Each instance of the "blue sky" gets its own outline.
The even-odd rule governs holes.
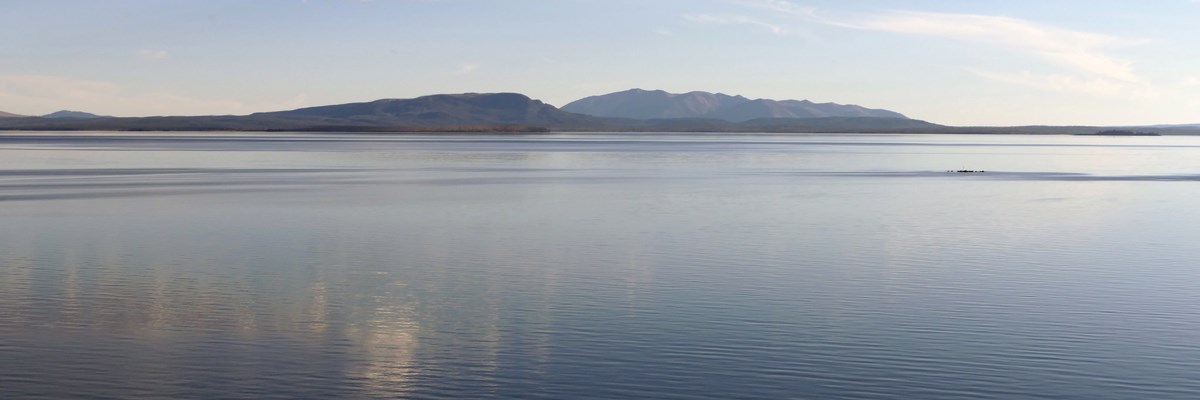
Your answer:
[[[67,109],[122,116],[231,114],[441,93],[512,91],[559,106],[578,98],[633,88],[720,92],[757,98],[804,99],[890,109],[918,119],[956,125],[1200,123],[1200,23],[1200,0],[976,1],[628,0],[384,0],[10,1],[0,3],[0,111],[34,115]]]

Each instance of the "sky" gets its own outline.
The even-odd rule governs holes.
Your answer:
[[[1200,0],[913,1],[775,0],[116,0],[0,0],[0,111],[36,116],[64,109],[119,116],[240,114],[443,93],[518,92],[557,106],[588,96],[638,88],[673,92],[706,91],[774,99],[804,99],[888,109],[931,122],[954,125],[1119,125],[1200,123],[1200,23]]]

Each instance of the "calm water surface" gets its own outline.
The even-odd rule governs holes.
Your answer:
[[[0,137],[0,398],[473,398],[1122,399],[1200,399],[1200,210],[1200,138],[856,135],[656,135],[420,136],[7,133]],[[959,169],[987,170],[976,174],[947,173]]]

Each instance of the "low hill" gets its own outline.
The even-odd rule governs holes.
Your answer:
[[[23,117],[23,116],[6,112],[0,111],[0,118],[14,118]]]
[[[861,106],[830,103],[816,103],[806,100],[749,99],[745,97],[697,91],[680,94],[670,93],[660,90],[631,89],[626,91],[612,93],[580,99],[563,106],[563,110],[571,112],[602,117],[640,119],[699,118],[741,122],[766,118],[790,118],[858,117],[907,118],[902,114],[887,110],[866,108]]]
[[[82,119],[105,118],[112,118],[109,116],[103,116],[85,112],[66,110],[62,110],[49,114],[43,115],[42,118],[59,119]]]
[[[602,124],[601,120],[593,117],[565,112],[542,102],[517,93],[469,93],[424,96],[412,99],[386,99],[367,102],[303,108],[294,110],[251,114],[246,118],[275,120],[284,119],[299,119],[327,125],[368,126],[419,126],[514,125],[549,128],[566,128]]]

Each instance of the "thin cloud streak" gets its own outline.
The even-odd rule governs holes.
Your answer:
[[[831,24],[849,28],[927,36],[997,45],[1029,52],[1048,62],[1082,72],[1129,83],[1140,83],[1144,79],[1135,73],[1131,63],[1105,53],[1106,49],[1142,44],[1144,41],[1129,40],[1109,35],[1058,28],[1015,18],[998,16],[917,12],[895,12],[871,17],[856,21],[827,21]]]
[[[686,14],[681,17],[688,21],[701,24],[729,25],[734,24],[739,24],[756,26],[764,28],[776,35],[786,35],[791,32],[781,25],[773,24],[740,15],[722,15],[700,14]]]
[[[859,30],[902,34],[982,44],[1002,48],[1040,60],[1045,63],[1060,68],[1060,72],[1051,73],[982,71],[968,68],[973,74],[995,81],[1056,91],[1065,91],[1105,96],[1131,94],[1144,95],[1156,92],[1148,80],[1136,72],[1134,63],[1111,54],[1112,50],[1145,44],[1149,41],[1125,38],[1106,34],[1067,29],[1005,16],[905,11],[893,11],[854,17],[834,17],[821,14],[814,8],[802,6],[785,0],[729,0],[731,3],[772,12],[777,16],[790,17],[797,22]]]
[[[812,18],[816,18],[816,8],[804,6],[800,6],[785,0],[733,0],[732,2],[739,5],[767,10],[797,17]]]

